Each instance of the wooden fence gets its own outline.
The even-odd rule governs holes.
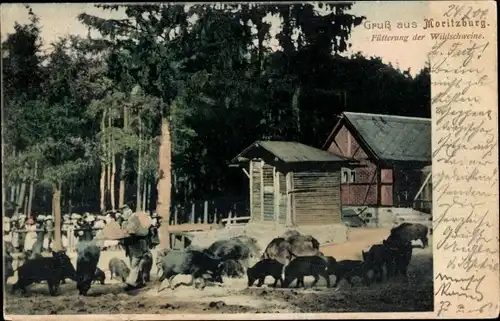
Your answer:
[[[250,219],[250,213],[248,201],[237,198],[220,198],[209,201],[197,201],[186,204],[174,204],[171,211],[170,222],[171,227],[169,230],[172,235],[181,234],[187,231],[200,231],[210,229],[213,224],[223,224],[227,226],[234,225],[241,225],[247,223]],[[68,242],[67,250],[71,252],[75,251],[77,239],[74,235],[74,231],[83,230],[80,228],[71,227],[62,230],[66,235]],[[11,233],[26,233],[26,230],[15,230]],[[99,230],[102,228],[91,228],[94,230]],[[35,230],[39,232],[43,230]]]
[[[217,224],[225,222],[224,220],[230,217],[234,218],[239,217],[246,217],[250,215],[250,209],[247,201],[240,198],[221,198],[209,201],[197,201],[186,204],[173,204],[170,219],[170,225],[174,225],[190,223],[193,224],[199,223],[210,224]]]

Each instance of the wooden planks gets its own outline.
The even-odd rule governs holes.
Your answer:
[[[293,207],[295,223],[299,225],[302,224],[331,224],[340,223],[341,219],[340,184],[340,171],[336,172],[296,172],[293,176]]]
[[[264,188],[263,201],[263,221],[270,222],[274,221],[275,204],[274,185],[274,167],[270,165],[264,163],[262,168],[263,184]]]
[[[279,185],[279,198],[278,219],[278,223],[281,224],[286,224],[287,204],[286,182],[286,177],[283,173],[279,172],[277,173]]]
[[[257,221],[262,221],[262,206],[261,191],[262,187],[261,174],[261,161],[252,161],[251,170],[251,206],[252,220]]]
[[[180,232],[199,231],[204,231],[213,229],[217,227],[217,225],[213,224],[208,224],[202,223],[204,224],[188,224],[170,225],[168,228],[168,232]]]

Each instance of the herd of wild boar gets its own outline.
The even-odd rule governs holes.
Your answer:
[[[364,285],[369,285],[373,279],[377,282],[383,281],[383,271],[385,267],[387,279],[398,275],[405,276],[412,256],[412,241],[420,239],[424,247],[428,246],[428,228],[421,224],[404,223],[392,229],[389,236],[380,244],[375,244],[366,252],[362,252],[363,260],[347,260],[337,261],[333,256],[326,256],[319,250],[320,244],[314,237],[293,231],[286,232],[283,236],[273,239],[267,246],[262,255],[255,239],[244,236],[218,241],[206,248],[189,247],[183,250],[157,249],[156,267],[160,292],[164,280],[168,279],[169,287],[175,288],[172,281],[176,275],[192,275],[191,284],[196,288],[203,289],[207,282],[223,283],[223,277],[238,278],[247,277],[249,287],[255,285],[262,286],[266,277],[271,275],[274,279],[274,286],[289,287],[292,282],[296,280],[296,287],[305,286],[303,277],[310,276],[314,277],[313,287],[322,276],[330,288],[330,275],[335,275],[335,288],[343,278],[352,285],[352,278],[357,277],[362,279]],[[77,268],[74,268],[68,256],[63,252],[53,252],[51,257],[37,257],[27,260],[18,269],[18,281],[12,286],[12,293],[19,289],[25,292],[27,286],[34,283],[47,282],[50,295],[59,294],[59,284],[64,283],[67,278],[75,281],[80,295],[86,295],[93,282],[105,283],[105,273],[97,267],[100,255],[100,248],[90,240],[77,250]],[[122,259],[112,258],[108,265],[111,277],[125,281],[131,271]],[[150,253],[141,260],[140,277],[143,284],[149,283],[153,260]],[[4,262],[5,280],[14,274],[10,252],[4,251]],[[251,266],[250,261],[260,260]]]

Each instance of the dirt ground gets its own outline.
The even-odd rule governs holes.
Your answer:
[[[20,293],[11,294],[10,289],[16,281],[16,276],[9,278],[7,286],[4,304],[6,314],[107,314],[132,313],[136,314],[217,313],[282,313],[305,312],[382,312],[429,311],[433,310],[432,239],[429,247],[425,249],[415,247],[409,269],[409,283],[405,284],[400,280],[392,280],[366,287],[358,283],[352,287],[343,280],[337,288],[325,288],[325,280],[320,280],[315,288],[310,288],[312,277],[305,279],[306,289],[283,289],[270,287],[273,282],[272,276],[266,279],[266,285],[260,288],[247,288],[246,279],[224,279],[223,285],[209,285],[203,291],[181,284],[189,282],[190,276],[178,276],[173,280],[180,286],[173,290],[166,288],[158,293],[158,284],[156,280],[156,266],[152,270],[152,281],[147,287],[132,293],[123,293],[124,284],[116,280],[109,280],[108,262],[113,257],[125,258],[123,251],[103,251],[98,266],[106,272],[106,285],[94,284],[86,297],[78,296],[75,282],[67,280],[67,284],[61,286],[61,295],[54,297],[49,296],[47,284],[36,284],[31,286],[25,296]],[[348,242],[327,246],[321,249],[325,254],[334,256],[337,260],[348,259],[360,259],[362,250],[368,249],[370,245],[381,242],[389,233],[388,229],[366,229],[351,229],[348,233]],[[74,264],[77,258],[71,257]],[[332,283],[336,277],[331,276]]]

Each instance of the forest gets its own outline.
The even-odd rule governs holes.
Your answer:
[[[318,4],[327,7],[329,14],[319,14],[313,4],[291,4],[145,5],[95,5],[103,11],[124,10],[126,18],[113,20],[81,12],[77,19],[89,28],[88,37],[69,35],[51,44],[49,50],[42,50],[42,21],[28,5],[29,23],[15,25],[15,31],[2,40],[3,112],[2,116],[5,206],[20,213],[103,212],[128,204],[133,210],[154,210],[169,214],[171,205],[229,197],[246,199],[248,192],[248,180],[241,171],[228,166],[228,161],[256,140],[280,140],[295,141],[321,148],[341,112],[347,111],[430,117],[430,77],[428,65],[414,74],[385,63],[378,57],[367,57],[360,53],[347,55],[351,32],[367,18],[348,13],[355,3]],[[271,33],[270,15],[280,18],[281,26],[277,35]],[[279,48],[273,48],[268,44],[272,36],[278,40]],[[91,37],[90,30],[99,31],[101,37]]]

